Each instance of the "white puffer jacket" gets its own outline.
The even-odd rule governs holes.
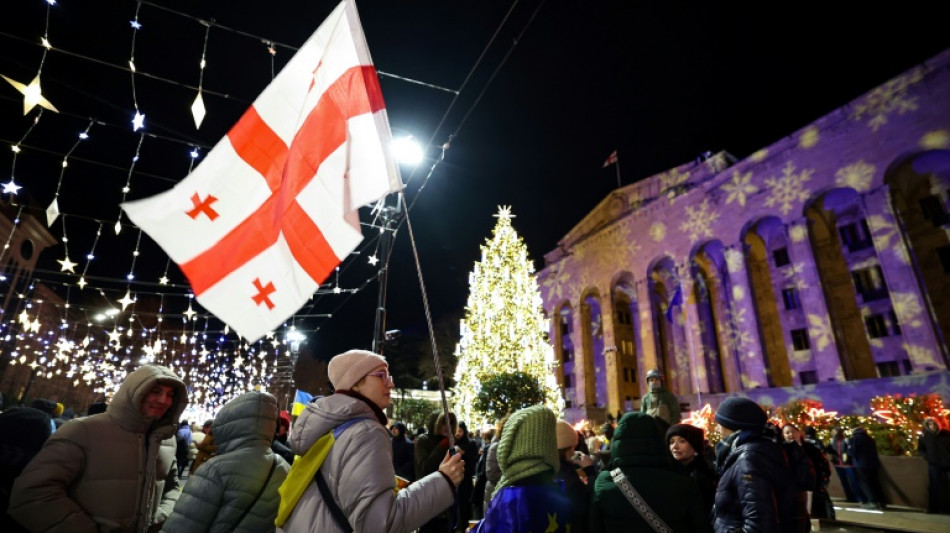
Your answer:
[[[389,433],[366,402],[338,393],[309,403],[294,425],[290,443],[295,454],[302,455],[321,437],[350,419],[363,418],[343,431],[331,449],[320,470],[339,506],[356,532],[408,532],[418,528],[453,504],[454,491],[449,482],[438,472],[428,475],[395,494],[395,477]],[[280,531],[287,533],[325,533],[341,531],[336,524],[315,483],[311,483]]]

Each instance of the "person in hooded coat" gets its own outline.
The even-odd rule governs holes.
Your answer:
[[[156,365],[144,365],[128,375],[121,384],[106,412],[70,421],[53,434],[15,482],[9,512],[11,516],[31,531],[74,533],[85,532],[140,532],[157,530],[171,512],[180,494],[175,456],[177,421],[188,403],[187,392],[181,379],[168,368]]]
[[[497,450],[497,458],[502,474],[484,517],[475,528],[474,533],[526,533],[544,531],[550,533],[567,533],[573,530],[570,502],[561,482],[555,480],[560,467],[557,449],[556,418],[553,412],[542,404],[517,410],[507,419]]]
[[[318,440],[344,424],[351,424],[338,435],[317,472],[323,479],[333,503],[325,501],[317,482],[310,482],[277,531],[289,533],[332,533],[344,530],[334,517],[331,505],[338,507],[347,523],[348,531],[402,533],[417,529],[431,518],[446,509],[453,503],[456,487],[463,477],[464,463],[459,453],[450,457],[447,453],[437,471],[423,477],[397,493],[386,415],[382,411],[390,405],[393,383],[385,357],[363,350],[350,350],[331,359],[328,366],[329,377],[335,393],[308,403],[294,424],[289,444],[295,453],[304,456]],[[302,459],[295,462],[294,468],[303,463]]]
[[[614,433],[610,448],[611,454],[607,466],[596,478],[590,513],[590,533],[597,533],[619,531],[653,533],[654,529],[631,504],[613,478],[612,471],[618,468],[655,514],[675,532],[704,532],[711,531],[709,520],[703,509],[702,496],[694,480],[673,470],[670,455],[655,418],[640,412],[629,412],[621,419]]]
[[[279,502],[278,488],[284,480],[290,467],[285,460],[269,448],[276,430],[278,411],[277,401],[272,395],[261,392],[246,392],[227,402],[214,419],[213,430],[216,437],[217,454],[189,478],[171,515],[164,524],[163,531],[174,533],[205,532],[246,532],[250,533],[274,531]]]

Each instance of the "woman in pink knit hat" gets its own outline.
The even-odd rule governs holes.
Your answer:
[[[308,532],[367,531],[407,532],[416,529],[452,504],[456,487],[463,479],[464,465],[460,454],[445,458],[437,471],[414,482],[408,488],[395,492],[395,476],[385,410],[389,405],[393,381],[385,358],[369,351],[352,350],[333,357],[328,366],[329,377],[336,393],[315,400],[307,405],[294,424],[289,445],[297,455],[303,455],[322,437],[333,432],[335,441],[316,475],[278,530],[289,533]]]

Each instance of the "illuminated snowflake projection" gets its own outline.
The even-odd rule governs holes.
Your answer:
[[[547,290],[547,296],[546,301],[553,305],[561,301],[564,291],[564,287],[570,279],[569,269],[562,264],[551,269],[540,283],[543,290]]]
[[[950,148],[950,131],[946,130],[935,130],[924,134],[921,138],[918,144],[922,149],[928,150],[945,149]]]
[[[805,267],[804,263],[798,263],[788,266],[783,269],[784,276],[786,280],[791,282],[800,290],[805,290],[809,288],[807,281],[803,279],[803,275]]]
[[[906,74],[888,82],[872,91],[861,101],[854,106],[852,113],[852,118],[859,120],[867,119],[868,124],[872,130],[876,131],[888,122],[888,116],[893,113],[900,115],[918,109],[916,97],[908,95],[909,89],[922,80],[924,73],[923,68],[918,68]]]
[[[832,331],[829,317],[812,313],[808,315],[809,328],[809,334],[814,344],[818,351],[823,351],[831,344],[833,332]]]
[[[870,190],[876,167],[861,160],[855,163],[841,168],[835,172],[836,184],[839,186],[852,188],[858,192],[865,192]]]
[[[689,180],[690,176],[690,172],[681,172],[677,169],[674,168],[668,172],[659,175],[661,187],[661,191],[673,188],[683,184]]]
[[[806,149],[813,147],[818,143],[820,137],[818,128],[814,126],[810,126],[803,131],[799,139],[799,147]]]
[[[904,343],[904,348],[913,364],[915,368],[922,368],[928,366],[935,369],[943,366],[939,360],[937,355],[931,348],[923,346]]]
[[[727,348],[741,351],[743,347],[751,343],[751,337],[749,333],[745,331],[743,327],[746,320],[746,308],[736,309],[735,305],[730,305],[730,309],[728,313],[728,319],[722,327],[723,340]]]
[[[642,248],[636,239],[631,236],[632,232],[629,224],[621,224],[607,230],[575,246],[574,251],[576,261],[590,265],[597,269],[614,271],[632,262],[634,256]]]
[[[905,247],[900,237],[898,228],[891,215],[871,215],[866,219],[876,246],[881,250],[889,250],[897,260],[906,265],[911,264]]]
[[[793,344],[789,344],[786,346],[786,350],[789,355],[790,361],[801,365],[809,362],[812,358],[812,354],[810,350],[806,350],[796,351]]]
[[[679,226],[680,230],[688,233],[690,241],[692,242],[703,236],[708,237],[712,237],[712,224],[720,217],[719,213],[709,208],[709,199],[704,199],[702,203],[698,206],[686,206],[685,210],[687,219]]]
[[[734,171],[731,181],[721,186],[721,189],[728,194],[726,201],[727,205],[735,201],[741,206],[745,206],[747,197],[759,191],[756,185],[751,183],[752,175],[751,171],[741,175],[738,171]]]
[[[923,312],[923,308],[920,300],[916,294],[912,292],[892,292],[890,296],[894,311],[899,318],[902,325],[916,328],[921,326],[923,323],[921,319]]]
[[[649,233],[650,237],[653,241],[658,243],[663,241],[666,235],[666,225],[661,222],[656,222],[651,225],[649,229]]]
[[[806,225],[802,224],[795,224],[790,227],[789,232],[789,236],[792,242],[798,243],[803,241],[808,237]]]
[[[724,253],[729,273],[736,273],[741,272],[744,268],[744,258],[742,252],[733,248],[729,248]]]
[[[796,203],[803,201],[812,193],[804,186],[805,182],[809,181],[814,171],[813,169],[804,169],[797,174],[793,163],[789,160],[784,167],[782,176],[774,178],[766,178],[765,183],[766,187],[770,192],[770,196],[764,204],[768,207],[778,206],[783,215],[787,215],[793,208]]]

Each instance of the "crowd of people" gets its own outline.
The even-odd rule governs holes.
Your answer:
[[[702,429],[681,422],[679,411],[657,372],[649,375],[650,390],[640,411],[627,413],[596,431],[580,431],[544,406],[527,407],[509,414],[493,427],[478,428],[474,433],[452,413],[434,412],[425,428],[414,433],[402,422],[387,419],[394,384],[385,358],[370,351],[352,350],[332,358],[327,369],[335,393],[312,400],[294,421],[269,393],[249,391],[234,398],[200,426],[180,419],[189,399],[184,382],[170,368],[146,364],[128,375],[108,405],[97,403],[87,416],[73,418],[61,405],[45,400],[0,412],[0,530],[7,532],[351,532],[591,532],[770,531],[793,533],[809,532],[813,518],[835,518],[827,489],[834,465],[848,499],[881,509],[885,504],[878,476],[880,465],[874,441],[863,428],[839,432],[824,446],[813,429],[771,424],[763,408],[747,398],[731,397],[720,403],[714,418],[722,439],[713,447]],[[940,486],[950,480],[950,433],[928,418],[918,446],[931,472],[931,511],[944,510]]]

